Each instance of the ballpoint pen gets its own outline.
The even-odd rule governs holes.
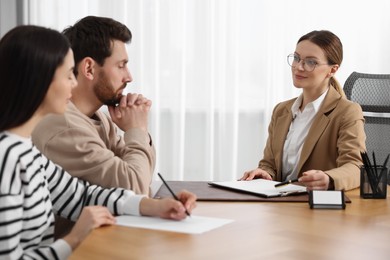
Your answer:
[[[160,173],[157,173],[160,178],[166,187],[167,188],[174,198],[176,200],[180,202],[181,202],[179,199],[172,190],[166,182]],[[190,216],[190,214],[187,210],[186,208],[185,210],[185,214],[186,212],[187,216]],[[184,207],[184,205],[182,202],[183,205]]]
[[[284,186],[292,183],[300,181],[297,179],[292,179],[294,180],[289,180],[281,182],[277,184],[275,184],[275,188]]]

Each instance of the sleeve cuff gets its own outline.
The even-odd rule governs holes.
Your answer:
[[[125,143],[127,143],[137,141],[141,143],[142,143],[150,145],[151,139],[149,133],[139,128],[132,128],[130,129],[124,133],[124,139]]]
[[[62,239],[57,239],[52,245],[57,254],[59,259],[68,259],[69,257],[72,253],[72,249],[70,245],[64,240]]]
[[[140,216],[140,204],[141,200],[145,197],[148,197],[145,195],[134,195],[129,197],[124,201],[124,205],[123,212],[125,215],[131,215]]]

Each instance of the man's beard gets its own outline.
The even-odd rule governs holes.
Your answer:
[[[104,104],[108,106],[116,106],[119,104],[120,100],[123,95],[119,93],[118,92],[126,87],[126,83],[125,83],[116,91],[115,91],[113,86],[109,82],[105,72],[101,71],[100,73],[99,71],[99,77],[98,81],[93,87],[93,89],[97,98]]]

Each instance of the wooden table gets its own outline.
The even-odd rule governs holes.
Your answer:
[[[69,259],[73,260],[82,259],[104,260],[111,259],[235,259],[279,259],[313,259],[317,260],[328,259],[373,259],[390,259],[390,189],[388,189],[388,199],[360,199],[358,189],[346,193],[353,203],[348,203],[345,210],[325,210],[321,209],[311,210],[307,203],[261,202],[198,202],[198,207],[193,211],[194,215],[234,219],[234,222],[202,234],[195,235],[117,226],[104,227],[94,230]]]

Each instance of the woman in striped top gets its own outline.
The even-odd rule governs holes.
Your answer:
[[[42,155],[31,142],[30,135],[35,126],[43,116],[49,113],[63,113],[71,96],[71,89],[77,85],[73,72],[74,63],[72,51],[66,38],[56,31],[36,26],[19,26],[7,33],[0,41],[0,164],[0,259],[66,259],[94,227],[116,223],[113,215],[131,214],[155,216],[180,220],[186,217],[185,209],[190,212],[195,206],[196,196],[184,190],[178,194],[181,203],[172,199],[155,200],[120,188],[104,189],[73,177]],[[58,214],[69,219],[77,221],[71,232],[61,240],[53,241],[54,214]]]

